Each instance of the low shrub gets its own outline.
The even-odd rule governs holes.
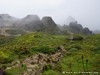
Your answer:
[[[47,70],[52,69],[52,66],[49,64],[47,64],[44,68],[44,70]]]
[[[48,54],[53,53],[57,50],[55,48],[51,48],[47,46],[42,46],[40,47],[36,47],[32,48],[32,51],[41,52],[45,54]]]

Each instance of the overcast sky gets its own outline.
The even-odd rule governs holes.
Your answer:
[[[97,29],[100,30],[100,0],[0,0],[0,14],[6,13],[12,16],[14,16],[20,18],[24,17],[29,14],[37,14],[41,19],[44,16],[51,16],[56,23],[58,24],[62,24],[62,26],[65,22],[66,23],[67,18],[70,16],[74,17],[78,22],[79,23],[86,27],[90,27],[88,28],[95,30],[93,29]]]

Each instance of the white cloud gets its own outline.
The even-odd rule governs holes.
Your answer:
[[[99,23],[100,17],[100,9],[99,11],[100,7],[100,0],[0,0],[0,14],[5,13],[7,13],[13,16],[18,17],[23,17],[27,15],[28,14],[36,14],[40,16],[41,17],[46,15],[46,16],[48,15],[53,17],[53,18],[57,23],[64,24],[64,23],[68,16],[76,17],[74,18],[80,22],[78,23],[84,24],[82,25],[87,26],[91,28],[91,29],[95,29],[93,28],[97,29],[100,28],[100,21]]]

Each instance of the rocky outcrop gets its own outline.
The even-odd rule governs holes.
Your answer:
[[[29,15],[23,18],[23,19],[16,23],[15,23],[14,27],[16,28],[20,28],[28,31],[34,31],[43,30],[44,26],[40,19],[37,15]]]
[[[81,31],[81,33],[89,35],[92,34],[92,31],[88,30],[90,29],[86,27]]]
[[[92,34],[92,31],[88,30],[90,29],[86,27],[84,29],[82,25],[77,23],[77,20],[76,22],[72,22],[68,25],[64,25],[63,28],[64,31],[70,32],[76,34],[83,34],[88,35]],[[71,33],[69,33],[69,34],[70,34]]]
[[[58,27],[51,17],[45,16],[47,17],[43,17],[42,19],[42,23],[43,23],[45,27],[45,31],[51,33],[57,33],[59,29],[58,28]]]
[[[30,31],[28,32],[37,31],[41,31],[47,33],[55,34],[58,33],[59,29],[58,27],[51,17],[43,17],[42,20],[36,15],[28,15],[25,17],[21,19],[17,19],[13,17],[8,15],[9,14],[1,14],[0,17],[0,27],[4,27],[5,29],[5,27],[9,28],[13,28],[20,29],[24,31]]]
[[[27,31],[30,32],[36,31],[40,31],[51,34],[66,34],[64,35],[69,34],[71,34],[67,32],[71,32],[76,34],[80,33],[78,34],[88,34],[88,35],[93,33],[87,28],[83,28],[81,24],[78,24],[76,20],[74,18],[70,17],[69,18],[69,25],[64,25],[63,27],[59,26],[55,23],[51,17],[47,16],[43,17],[42,20],[36,15],[28,15],[25,17],[21,19],[18,19],[7,14],[0,14],[0,28],[4,27],[5,29],[5,27],[8,28],[13,28],[20,29],[27,32]]]
[[[77,33],[82,32],[80,31],[84,29],[83,28],[82,25],[78,24],[76,23],[78,22],[72,22],[69,24],[69,28],[70,27],[72,32]]]
[[[7,67],[6,70],[9,69],[16,67],[22,67],[24,63],[25,66],[26,64],[27,70],[22,73],[21,75],[38,75],[42,73],[46,68],[48,64],[53,68],[54,68],[64,55],[65,55],[66,51],[63,46],[59,46],[58,49],[58,51],[53,54],[47,54],[39,53],[32,56],[28,57],[25,59],[21,61],[17,60],[12,62],[11,66],[13,67]]]
[[[26,64],[27,66],[27,71],[22,74],[24,75],[38,75],[42,73],[45,69],[48,64],[51,65],[52,68],[54,68],[58,62],[59,62],[66,52],[66,51],[63,46],[59,46],[58,52],[55,53],[50,55],[46,54],[44,54],[40,53],[25,59],[23,62],[23,64]]]

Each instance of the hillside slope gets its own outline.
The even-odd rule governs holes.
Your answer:
[[[39,53],[43,53],[45,56],[45,54],[49,54],[49,55],[54,53],[58,50],[60,45],[64,45],[63,46],[67,51],[68,53],[58,62],[56,62],[57,66],[56,64],[55,68],[48,68],[43,71],[43,75],[49,75],[47,74],[58,75],[63,75],[62,72],[64,71],[68,71],[68,72],[72,71],[79,72],[87,71],[94,72],[99,72],[100,70],[99,62],[100,54],[100,44],[99,39],[100,41],[100,35],[97,35],[85,36],[83,40],[78,40],[72,41],[67,39],[71,36],[54,35],[39,33],[29,33],[31,34],[26,34],[22,36],[19,36],[7,43],[2,44],[2,46],[0,46],[0,64],[7,67],[10,66],[12,67],[10,63],[16,60],[20,61],[20,62],[24,59],[34,55],[35,54],[39,52]],[[17,69],[21,68],[19,69],[24,68],[21,66],[19,67],[12,68],[12,69],[7,71],[7,73],[14,73],[16,70],[19,74],[20,71]],[[12,75],[20,75],[16,73]],[[27,69],[25,69],[20,72],[23,72]],[[24,65],[25,67],[25,64]]]

